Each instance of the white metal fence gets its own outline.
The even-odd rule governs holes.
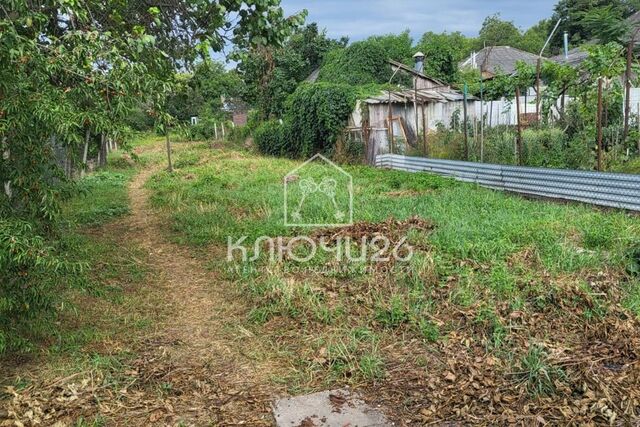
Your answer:
[[[411,157],[389,154],[376,156],[376,166],[412,172],[426,171],[453,177],[461,181],[476,183],[489,188],[551,198],[577,201],[596,205],[640,211],[640,175],[609,173],[524,167]]]

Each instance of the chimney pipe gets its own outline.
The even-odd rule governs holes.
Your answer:
[[[569,41],[568,32],[566,31],[564,31],[564,54],[565,60],[568,60],[569,52]]]
[[[415,71],[422,73],[424,69],[424,63],[425,55],[421,52],[417,52],[413,57],[415,64]]]

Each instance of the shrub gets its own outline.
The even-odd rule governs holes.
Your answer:
[[[254,133],[254,144],[261,153],[276,156],[285,156],[293,153],[291,141],[289,139],[289,126],[278,122],[277,120],[272,120],[263,123],[257,127]]]
[[[283,124],[276,121],[267,121],[260,125],[254,133],[254,141],[256,146],[261,153],[275,156],[306,157],[319,152],[330,154],[334,150],[336,141],[356,103],[356,91],[349,86],[323,83],[301,84],[289,98],[287,102],[287,110]]]
[[[595,162],[595,153],[589,141],[593,139],[588,132],[580,132],[569,140],[561,128],[530,128],[523,131],[523,162],[525,166],[565,169],[593,169]],[[516,152],[516,140],[517,136],[515,127],[503,125],[487,129],[484,138],[484,162],[496,164],[515,165],[517,161]],[[429,134],[430,157],[457,160],[464,160],[464,141],[462,132],[447,129],[442,124],[436,132]],[[479,141],[473,139],[473,132],[469,132],[469,161],[480,161],[480,150]],[[606,153],[605,160],[609,163],[616,164],[616,159],[622,157],[611,152]]]
[[[6,351],[18,350],[23,351],[28,350],[30,344],[27,337],[34,335],[44,327],[50,326],[50,322],[37,321],[53,317],[55,306],[59,298],[62,274],[70,272],[75,273],[82,269],[83,265],[66,261],[57,254],[55,250],[32,224],[23,220],[3,217],[0,221],[0,354]]]
[[[450,130],[443,125],[439,125],[436,132],[429,133],[428,137],[429,153],[429,157],[444,159],[455,159],[462,160],[464,155],[464,142],[462,133]]]
[[[289,98],[287,104],[287,113],[286,120],[291,123],[291,134],[294,154],[306,157],[319,152],[327,152],[333,149],[338,136],[345,126],[349,116],[355,107],[356,101],[356,92],[354,88],[344,85],[325,83],[318,83],[314,84],[302,84]]]
[[[565,167],[565,156],[564,151],[567,144],[566,138],[564,134],[560,129],[550,128],[546,129],[527,129],[523,131],[523,155],[524,163],[529,166],[542,167]]]
[[[491,163],[512,165],[516,163],[515,147],[516,135],[509,126],[500,126],[491,130],[487,135],[485,141],[485,154],[484,158],[485,162]]]

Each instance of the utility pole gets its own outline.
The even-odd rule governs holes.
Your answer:
[[[551,32],[539,54],[537,62],[536,71],[536,110],[537,118],[540,122],[540,102],[541,98],[540,87],[540,79],[542,58],[544,51],[549,43],[551,39],[557,30],[563,18],[560,18]]]
[[[393,120],[392,113],[392,102],[391,89],[389,89],[388,94],[388,117],[389,141],[389,148],[392,155],[394,150],[394,134],[393,125],[392,118]],[[390,86],[393,79],[400,69],[401,68],[397,67],[388,82]]]
[[[414,103],[415,121],[416,143],[416,147],[417,145],[419,130],[419,123],[418,102],[418,80],[419,74],[417,73],[422,73],[425,55],[421,52],[417,52],[413,57],[415,64],[415,69],[416,73],[414,75]],[[423,130],[426,132],[426,129]],[[424,122],[423,125],[424,128]]]

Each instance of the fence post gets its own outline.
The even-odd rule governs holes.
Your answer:
[[[603,111],[602,94],[603,86],[601,76],[598,79],[598,92],[597,115],[597,170],[602,172],[602,119]]]
[[[537,121],[541,121],[540,112],[540,100],[541,96],[540,91],[540,84],[541,62],[541,54],[538,58],[536,68],[536,117]]]
[[[637,106],[637,123],[639,134],[640,132],[640,103],[638,103]],[[638,153],[640,156],[640,135],[639,138],[637,142]]]
[[[423,126],[423,144],[424,148],[425,156],[429,155],[428,151],[427,136],[428,128],[428,124],[426,120],[425,108],[424,101],[423,101],[421,105],[422,118]]]
[[[392,113],[391,94],[391,90],[389,90],[388,109],[388,117],[389,139],[389,148],[392,155],[394,151],[393,147],[394,143],[394,133],[393,126]]]
[[[518,163],[521,167],[523,163],[523,158],[522,135],[521,131],[520,108],[520,89],[516,86],[516,102],[517,136],[517,151]]]
[[[493,127],[493,120],[492,122],[493,114],[493,100],[490,101],[489,114],[489,125],[488,125],[490,128]]]
[[[467,95],[468,87],[465,82],[463,92],[463,116],[464,139],[464,156],[466,161],[470,160],[469,159],[468,133],[467,124],[468,119],[467,104]]]
[[[483,82],[481,77],[480,82],[480,162],[483,163],[484,161],[484,95]]]

